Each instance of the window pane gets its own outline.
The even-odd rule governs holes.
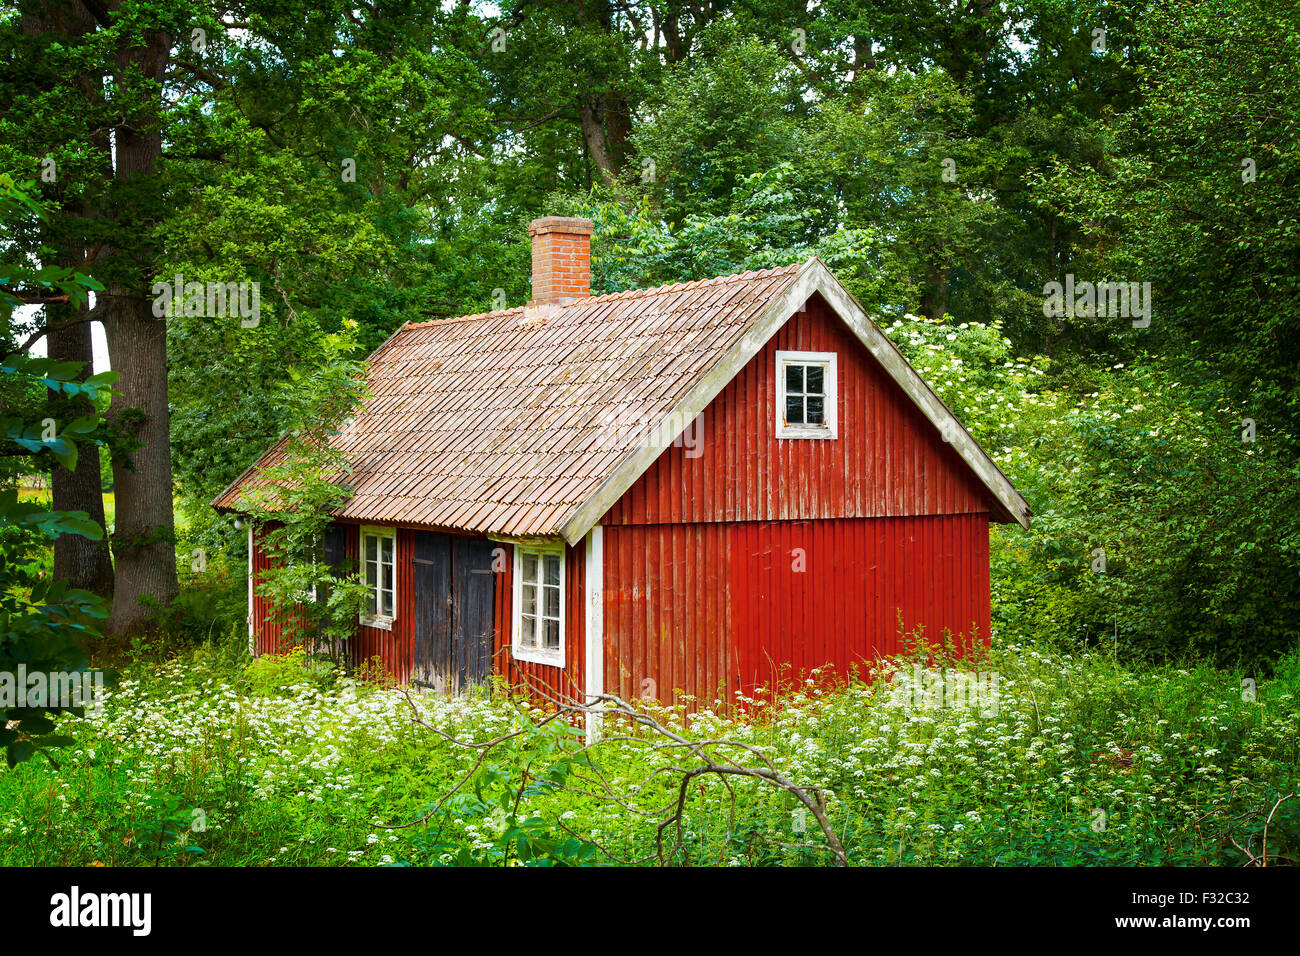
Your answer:
[[[524,615],[537,615],[536,585],[526,583],[521,586],[521,610]]]
[[[546,616],[559,619],[560,592],[558,587],[546,587],[544,590],[544,613]]]
[[[522,580],[534,582],[538,581],[538,559],[536,554],[525,552],[522,555]]]
[[[546,584],[558,587],[560,583],[560,565],[561,563],[559,555],[546,555],[545,560]]]
[[[806,380],[807,386],[805,391],[809,394],[824,394],[824,368],[821,366],[808,366],[806,369]]]
[[[382,564],[382,588],[386,590],[392,590],[394,586],[393,579],[394,568],[391,563]]]
[[[374,591],[372,591],[367,595],[366,613],[371,616],[375,616],[377,612],[376,603],[376,595]]]
[[[367,561],[365,568],[365,582],[369,587],[373,588],[377,587],[378,577],[378,565],[372,561]]]
[[[520,645],[524,647],[535,647],[535,618],[524,616],[521,622]]]
[[[786,391],[793,393],[801,393],[804,391],[803,384],[803,367],[798,365],[791,364],[786,366]]]
[[[803,398],[800,396],[787,396],[786,403],[786,423],[792,425],[804,424]]]
[[[818,425],[824,424],[824,397],[815,397],[810,395],[807,399],[807,423]]]
[[[381,612],[383,616],[393,617],[393,591],[389,590],[384,590],[382,594],[383,607]]]
[[[365,547],[366,545],[365,557],[367,561],[373,561],[377,560],[377,537],[372,535],[365,535]]]
[[[544,620],[544,646],[546,649],[559,650],[559,622],[554,620]]]
[[[380,538],[381,542],[383,561],[391,564],[393,561],[393,555],[394,539],[390,537]]]

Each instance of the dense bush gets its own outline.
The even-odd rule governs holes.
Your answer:
[[[1204,370],[1189,364],[1177,369],[1150,356],[1098,370],[1054,364],[1042,356],[1018,357],[998,327],[973,323],[931,322],[909,315],[887,331],[1017,486],[1035,511],[1030,532],[1013,525],[995,531],[992,553],[994,624],[1001,633],[1065,636],[1082,641],[1113,643],[1135,659],[1169,662],[1208,660],[1264,671],[1297,640],[1295,622],[1300,615],[1300,491],[1294,469],[1274,430],[1246,427],[1244,410],[1225,399]]]
[[[305,672],[289,660],[258,664],[255,695],[242,691],[239,651],[219,644],[202,647],[184,661],[145,669],[114,691],[102,716],[87,716],[73,732],[82,743],[59,773],[37,761],[0,776],[0,864],[73,864],[463,864],[656,862],[655,829],[675,800],[680,776],[665,768],[693,760],[650,745],[663,741],[639,731],[583,749],[579,731],[508,698],[415,696],[409,703],[399,691],[286,677]],[[825,793],[828,818],[854,864],[1243,864],[1261,853],[1264,819],[1276,806],[1267,841],[1271,863],[1300,858],[1300,800],[1277,802],[1300,785],[1300,654],[1287,657],[1273,679],[1251,683],[1237,672],[1201,667],[1133,673],[1105,652],[1066,653],[1006,645],[979,665],[987,694],[969,706],[935,706],[934,674],[905,659],[887,680],[747,700],[751,721],[663,712],[658,717],[692,739],[724,739],[745,745],[717,749],[745,763],[767,759],[797,783]],[[830,863],[822,834],[790,795],[757,780],[733,778],[729,787],[707,774],[688,787],[681,850],[667,849],[668,862],[703,864]],[[493,748],[463,746],[501,738]]]

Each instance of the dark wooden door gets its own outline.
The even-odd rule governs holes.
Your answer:
[[[495,577],[492,566],[494,545],[490,541],[460,538],[455,540],[453,567],[453,694],[482,683],[490,675],[493,640],[493,619],[495,588]]]
[[[483,682],[490,675],[495,587],[491,542],[417,531],[414,535],[412,564],[413,662],[412,680],[418,685],[429,687],[440,693],[459,694]]]
[[[413,662],[412,680],[417,684],[430,687],[441,693],[449,692],[447,681],[450,664],[452,568],[451,539],[444,535],[416,532],[414,536],[412,564]]]

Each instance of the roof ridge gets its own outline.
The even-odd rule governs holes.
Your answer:
[[[642,289],[627,289],[595,296],[583,297],[564,304],[561,309],[577,305],[635,298],[670,292],[686,291],[706,286],[771,277],[797,271],[805,262],[796,262],[787,265],[761,270],[748,270],[744,272],[683,282],[669,283]],[[507,309],[403,324],[402,330],[420,328],[501,317],[514,313],[526,311],[526,306],[521,305]]]
[[[605,301],[622,298],[632,298],[673,291],[680,291],[698,288],[708,285],[772,277],[776,275],[792,272],[803,266],[804,262],[795,262],[784,266],[774,267],[764,270],[749,270],[724,276],[718,276],[684,282],[668,283],[649,288],[623,290],[579,300],[575,303]]]
[[[524,310],[525,306],[517,306],[507,309],[495,310],[487,312],[428,320],[420,322],[409,322],[404,324],[403,329],[420,328],[436,325],[478,320],[503,316],[507,315],[513,312],[519,312]]]

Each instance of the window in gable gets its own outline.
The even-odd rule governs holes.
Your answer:
[[[832,439],[837,437],[836,352],[812,352],[778,351],[776,355],[776,432],[778,438],[809,438]]]

